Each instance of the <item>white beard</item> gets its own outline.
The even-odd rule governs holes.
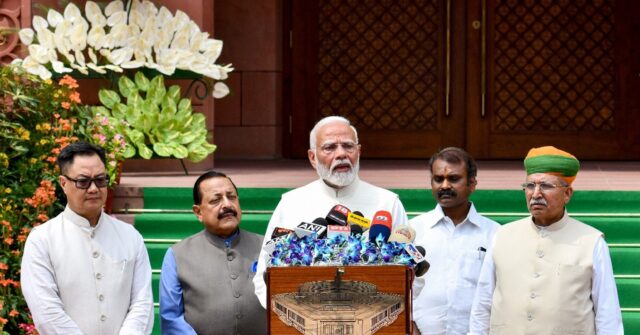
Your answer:
[[[346,159],[333,161],[331,167],[327,167],[319,162],[317,157],[317,155],[315,159],[316,165],[316,170],[320,178],[326,182],[337,187],[344,187],[350,185],[355,179],[358,173],[359,169],[359,157],[354,166],[348,159]],[[346,172],[335,172],[334,170],[336,166],[342,164],[349,164],[350,170]]]

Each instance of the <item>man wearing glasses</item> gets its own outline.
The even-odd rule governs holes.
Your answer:
[[[523,185],[530,216],[498,228],[493,245],[488,252],[480,275],[472,309],[470,324],[470,334],[614,334],[624,334],[622,320],[609,252],[602,233],[592,227],[569,217],[565,207],[573,195],[572,185],[580,166],[578,160],[567,152],[548,146],[530,150],[524,162],[527,175],[526,181]]]
[[[308,152],[308,159],[319,176],[319,179],[284,194],[276,208],[269,222],[263,243],[263,247],[269,240],[275,228],[284,228],[293,229],[302,222],[310,222],[319,217],[324,218],[334,205],[340,204],[347,207],[352,211],[360,211],[365,217],[370,219],[376,211],[385,210],[392,214],[393,225],[407,224],[407,215],[397,195],[389,191],[362,181],[358,178],[360,150],[361,146],[358,142],[357,132],[347,119],[339,116],[330,116],[322,119],[314,127],[310,133],[310,148]],[[264,308],[266,306],[266,287],[262,277],[266,267],[265,257],[267,253],[262,249],[259,259],[257,273],[254,278],[255,292]]]
[[[32,230],[27,239],[21,266],[21,278],[22,290],[39,333],[44,335],[51,334],[151,334],[153,322],[153,301],[151,287],[151,270],[148,255],[141,236],[131,225],[106,215],[102,209],[106,199],[109,180],[105,167],[105,149],[83,142],[79,142],[66,146],[56,159],[61,173],[59,182],[67,198],[67,206],[61,214]]]

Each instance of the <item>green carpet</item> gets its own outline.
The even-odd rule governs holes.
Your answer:
[[[576,191],[568,208],[573,217],[602,231],[609,246],[622,309],[626,334],[640,334],[640,192],[622,191]],[[191,188],[144,188],[144,209],[150,212],[136,215],[135,225],[145,239],[154,273],[152,286],[156,303],[158,302],[158,290],[159,272],[165,252],[174,242],[201,231],[203,226],[190,211],[193,202]],[[240,188],[239,192],[243,214],[241,225],[243,229],[258,233],[264,234],[268,221],[282,194],[288,190],[283,188]],[[477,190],[471,198],[479,212],[503,224],[527,216],[523,191],[518,190]],[[410,217],[431,210],[435,205],[430,190],[403,189],[395,191],[399,196]],[[156,323],[153,334],[159,334],[159,320],[156,312]]]

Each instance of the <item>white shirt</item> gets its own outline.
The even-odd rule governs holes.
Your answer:
[[[595,314],[595,328],[597,335],[623,335],[624,331],[616,286],[608,246],[601,236],[596,243],[593,252],[593,264],[592,269],[593,273],[591,295],[593,302]],[[493,259],[493,247],[496,242],[494,238],[487,253],[480,276],[471,312],[470,327],[469,335],[484,335],[489,334],[491,310],[494,289],[496,285],[495,266]],[[538,230],[546,228],[537,226]]]
[[[431,266],[427,273],[422,277],[415,279],[413,292],[417,292],[421,281],[425,284],[421,292],[413,297],[413,318],[418,328],[423,335],[465,335],[468,331],[470,310],[482,263],[487,249],[497,229],[499,224],[478,214],[472,203],[468,213],[464,221],[456,225],[444,213],[439,204],[435,209],[410,220],[409,225],[417,231],[414,244],[424,246],[426,253],[425,257]]]
[[[22,290],[39,333],[44,335],[53,334],[126,335],[151,334],[154,312],[151,285],[151,270],[148,255],[141,236],[131,225],[102,213],[96,227],[91,227],[88,221],[67,207],[60,215],[33,229],[26,242],[21,267]]]
[[[306,185],[283,194],[281,200],[274,211],[266,230],[263,246],[270,240],[273,231],[276,227],[293,229],[302,222],[310,222],[319,217],[324,218],[333,207],[338,204],[344,205],[352,211],[362,211],[363,216],[370,219],[379,210],[389,211],[392,215],[392,225],[407,224],[407,215],[397,195],[392,192],[367,183],[356,178],[352,184],[341,189],[331,188],[319,179]],[[263,278],[263,274],[266,268],[266,260],[269,256],[262,248],[258,261],[257,271],[253,281],[255,288],[255,293],[263,307],[266,307],[266,286]]]

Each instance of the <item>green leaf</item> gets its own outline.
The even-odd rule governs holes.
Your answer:
[[[137,88],[142,91],[146,92],[149,88],[150,82],[144,74],[140,71],[139,71],[135,74],[134,78]]]
[[[171,156],[173,152],[170,146],[165,143],[156,143],[152,145],[154,150],[159,156],[164,157],[169,157]]]
[[[182,133],[180,137],[177,139],[179,140],[181,144],[188,144],[192,142],[198,137],[199,137],[197,133],[193,132],[189,132],[185,133]]]
[[[208,155],[207,150],[201,147],[197,148],[196,148],[189,153],[188,159],[193,162],[196,163],[201,161],[205,159]]]
[[[112,111],[112,116],[115,118],[119,119],[123,119],[126,117],[127,107],[127,106],[121,103],[116,103],[113,108]]]
[[[164,85],[164,80],[162,75],[158,75],[151,80],[148,92],[147,93],[147,100],[154,101],[155,104],[161,104],[162,100],[166,93],[166,89]]]
[[[180,87],[177,85],[172,85],[167,92],[166,96],[168,96],[174,103],[178,103],[180,99]]]
[[[128,97],[135,92],[136,93],[137,93],[137,89],[136,85],[132,80],[125,76],[121,76],[118,82],[119,89],[122,96],[127,97]]]
[[[191,100],[189,99],[184,98],[183,100],[182,98],[178,104],[178,113],[183,114],[181,113],[190,114],[192,111]]]
[[[128,143],[126,143],[122,154],[124,158],[130,158],[134,156],[136,152],[135,147]]]
[[[138,146],[138,150],[140,157],[141,157],[145,159],[150,159],[153,155],[153,151],[146,146],[146,145],[143,144]]]
[[[100,116],[107,117],[111,116],[111,114],[109,110],[103,106],[93,106],[91,109],[93,115],[96,116],[99,114]]]
[[[181,145],[178,145],[174,147],[173,152],[173,156],[179,159],[183,159],[188,157],[189,153],[186,147],[185,147]]]
[[[140,144],[144,145],[144,135],[140,130],[136,129],[132,129],[128,134],[128,140],[138,146],[140,146]]]
[[[102,104],[106,107],[110,109],[112,108],[114,104],[120,102],[120,97],[117,92],[110,90],[105,89],[101,89],[99,92],[99,99]]]

